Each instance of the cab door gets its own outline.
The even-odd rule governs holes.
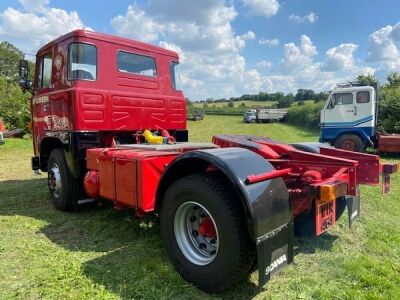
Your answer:
[[[370,86],[367,90],[360,90],[355,92],[355,103],[354,107],[355,121],[354,126],[361,127],[374,127],[375,121],[375,90]]]
[[[52,77],[52,50],[38,56],[36,63],[36,73],[34,89],[35,89],[35,94],[31,101],[32,115],[32,123],[33,137],[35,141],[35,153],[38,153],[40,140],[45,136],[45,132],[52,130],[51,108],[49,96],[53,90]]]
[[[328,100],[324,109],[323,114],[323,120],[320,121],[325,125],[334,125],[351,126],[351,125],[355,119],[357,111],[354,104],[354,94],[350,92],[341,92],[332,94],[329,102]]]

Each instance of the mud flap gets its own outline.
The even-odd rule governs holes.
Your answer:
[[[360,195],[358,191],[357,196],[346,196],[346,201],[349,219],[349,227],[350,229],[353,223],[360,215]]]
[[[294,238],[293,225],[293,220],[291,222],[265,235],[256,239],[257,247],[258,268],[259,278],[259,287],[262,287],[271,277],[282,269],[287,265],[293,262],[293,242]]]

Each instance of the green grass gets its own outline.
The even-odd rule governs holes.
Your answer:
[[[202,121],[188,121],[189,135],[189,139],[192,141],[202,141],[211,142],[212,135],[223,134],[248,134],[267,137],[287,142],[293,142],[314,141],[318,140],[319,130],[311,131],[307,129],[292,126],[292,125],[281,123],[254,124],[250,123],[244,124],[242,116],[205,115],[204,120]]]
[[[362,186],[362,214],[351,230],[347,229],[347,216],[342,217],[336,226],[319,238],[295,239],[295,262],[277,275],[261,290],[256,289],[257,274],[253,273],[249,278],[226,293],[216,296],[205,294],[183,280],[169,263],[161,241],[157,221],[152,217],[141,219],[134,218],[132,211],[117,211],[106,205],[84,210],[77,213],[64,213],[54,210],[47,197],[45,174],[33,176],[30,169],[31,143],[29,139],[18,140],[7,139],[5,145],[0,146],[0,299],[220,299],[396,299],[400,299],[400,175],[394,175],[391,195],[381,196],[379,187]],[[318,132],[310,132],[283,124],[243,124],[240,117],[206,116],[205,120],[198,122],[189,122],[192,140],[209,142],[213,133],[246,133],[266,136],[287,141],[316,141]]]

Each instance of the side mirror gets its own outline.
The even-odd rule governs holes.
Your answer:
[[[29,65],[27,60],[20,60],[19,65],[19,84],[22,89],[25,92],[27,90],[31,91],[32,89],[32,84],[31,80],[28,79],[29,69]]]
[[[25,90],[31,91],[32,89],[32,81],[27,79],[20,79],[19,81],[19,85],[23,91],[27,91]]]
[[[24,80],[28,79],[29,67],[28,61],[26,60],[20,60],[19,65],[19,76],[20,80]]]

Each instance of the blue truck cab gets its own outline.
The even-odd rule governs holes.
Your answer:
[[[330,94],[321,112],[320,119],[321,128],[320,135],[320,142],[324,143],[327,142],[336,147],[341,149],[360,152],[365,150],[366,147],[374,147],[375,141],[375,136],[377,117],[377,112],[378,86],[374,87],[370,86],[359,86],[351,84],[347,85],[338,85]]]

